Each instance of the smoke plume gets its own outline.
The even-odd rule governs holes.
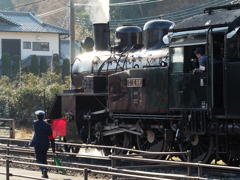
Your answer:
[[[109,0],[90,0],[88,4],[90,5],[86,8],[89,13],[90,19],[92,23],[105,23],[109,22]]]

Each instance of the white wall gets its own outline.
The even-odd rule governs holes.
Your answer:
[[[41,33],[26,33],[8,32],[0,32],[0,40],[3,39],[21,39],[21,59],[23,59],[32,54],[38,55],[51,56],[55,53],[59,54],[59,34]],[[49,51],[34,51],[32,50],[33,46],[32,47],[32,42],[49,42]],[[27,41],[25,42],[31,42],[31,49],[23,49],[23,42]],[[0,55],[2,55],[2,43],[0,43]],[[39,41],[36,36],[40,36],[41,38]]]

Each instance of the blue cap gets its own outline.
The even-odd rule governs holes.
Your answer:
[[[39,115],[45,115],[45,112],[41,110],[39,110],[34,113],[38,116]]]
[[[203,55],[205,53],[203,48],[199,47],[198,46],[194,52],[194,54],[202,54]]]

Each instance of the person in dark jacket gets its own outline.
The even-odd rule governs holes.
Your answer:
[[[38,119],[33,121],[34,135],[29,145],[35,148],[35,154],[37,163],[46,164],[47,164],[47,152],[49,148],[49,138],[50,140],[53,153],[55,153],[55,143],[52,133],[51,125],[47,123],[43,120],[45,117],[45,112],[40,110],[39,110],[35,112],[37,118]],[[47,171],[49,170],[45,167],[40,167],[40,168],[42,172],[42,178],[48,178]]]
[[[207,57],[205,53],[203,48],[199,47],[197,47],[195,51],[194,52],[194,53],[197,57],[199,60],[199,68],[194,69],[193,74],[202,73],[207,71]]]

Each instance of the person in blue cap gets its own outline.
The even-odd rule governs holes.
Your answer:
[[[197,57],[199,60],[199,68],[195,68],[193,72],[193,74],[202,73],[207,71],[207,55],[205,53],[204,49],[201,47],[197,47],[195,51],[194,52],[194,53]]]
[[[49,138],[50,140],[53,153],[55,153],[55,143],[52,133],[51,125],[45,122],[44,120],[45,116],[45,112],[40,110],[39,110],[35,112],[37,118],[38,119],[33,121],[34,135],[29,145],[35,148],[35,154],[37,163],[46,164],[47,164],[47,152],[49,148]],[[45,167],[40,167],[40,168],[42,172],[42,178],[48,178],[47,171],[49,170]]]

